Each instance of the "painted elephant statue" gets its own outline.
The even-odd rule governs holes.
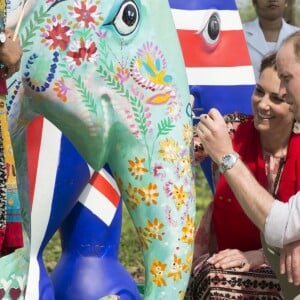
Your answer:
[[[44,249],[44,241],[52,237],[55,227],[50,225],[61,222],[62,217],[59,212],[66,210],[66,204],[70,205],[67,210],[71,211],[61,224],[60,231],[62,250],[62,255],[51,277],[53,284],[55,299],[98,299],[100,295],[110,295],[111,299],[139,299],[140,295],[134,280],[121,264],[118,259],[121,226],[122,222],[122,204],[119,190],[115,181],[111,175],[110,169],[106,165],[98,172],[92,170],[70,142],[59,130],[43,117],[39,116],[27,128],[26,138],[30,201],[35,202],[36,187],[43,186],[43,196],[44,206],[51,202],[51,214],[45,223],[39,222],[39,229],[43,224],[46,230],[37,255],[31,255],[31,265],[36,258],[39,268],[28,278],[33,286],[42,286],[49,285],[49,278],[47,272],[41,272],[44,267],[42,259],[42,253]],[[53,171],[55,180],[49,185],[44,182],[43,174],[48,177],[49,169],[44,167],[49,159],[58,163],[52,166],[57,169]],[[64,209],[60,206],[64,204]]]
[[[243,34],[241,21],[234,1],[190,1],[186,2],[169,0],[183,52],[188,75],[191,93],[195,96],[194,122],[198,122],[197,117],[202,111],[206,112],[213,106],[218,107],[224,114],[236,111],[249,113],[251,109],[249,100],[254,86],[254,77],[246,44]],[[64,267],[73,265],[70,254],[72,252],[70,248],[62,247],[63,254],[70,257],[69,260],[64,259],[60,261],[58,267],[54,270],[55,286],[59,292],[64,292],[64,283],[72,281],[78,285],[78,281],[68,277],[68,269]],[[82,242],[83,236],[78,229],[79,226],[74,224],[78,218],[71,213],[61,227],[64,234],[63,240],[67,242],[75,236],[77,243],[74,248]],[[210,174],[211,168],[210,160],[208,158],[202,166],[211,185],[213,181]],[[84,224],[88,223],[89,215],[80,214]],[[232,51],[232,45],[235,45],[235,51]],[[213,75],[208,77],[206,73]],[[223,72],[227,75],[222,77]]]
[[[1,281],[10,291],[18,289],[19,297],[25,293],[25,299],[55,299],[52,283],[46,273],[41,254],[46,244],[74,207],[88,184],[95,185],[94,169],[99,175],[105,163],[109,166],[138,233],[142,246],[145,263],[146,277],[144,299],[183,298],[190,271],[193,243],[195,204],[194,174],[191,166],[192,144],[192,116],[187,80],[181,51],[168,2],[159,0],[143,1],[113,1],[109,0],[95,1],[58,1],[27,0],[25,4],[25,15],[20,31],[21,40],[24,51],[20,72],[10,79],[7,101],[11,137],[13,142],[24,222],[25,247],[0,260],[6,268]],[[45,151],[41,172],[36,174],[34,189],[29,186],[28,175],[31,166],[28,161],[27,144],[31,142],[28,127],[39,114],[43,116],[58,128],[76,148],[89,168],[71,165],[73,173],[82,174],[74,186],[73,196],[64,198],[65,186],[56,187],[59,155],[48,157]],[[43,137],[46,147],[59,143],[60,134],[51,138]],[[30,193],[33,189],[32,200],[30,205]],[[100,293],[97,299],[107,296]],[[71,299],[77,299],[74,292]],[[24,273],[29,263],[29,271]],[[59,197],[54,197],[59,190]],[[53,195],[47,193],[52,189]]]
[[[219,109],[223,115],[235,112],[239,112],[247,114],[251,114],[251,97],[255,84],[255,77],[244,34],[242,24],[235,0],[192,0],[188,1],[174,0],[169,0],[172,10],[184,58],[187,73],[190,92],[194,97],[193,112],[195,125],[198,121],[198,116],[202,113],[206,113],[213,107]],[[212,163],[209,157],[200,164],[201,165],[213,193],[214,190],[214,182],[211,169]]]
[[[254,79],[246,45],[238,12],[234,1],[192,1],[186,2],[169,0],[183,51],[191,92],[196,97],[195,110],[195,122],[197,122],[197,116],[201,111],[206,110],[215,105],[225,113],[235,111],[246,113],[250,111],[250,102],[246,101],[252,92]],[[69,246],[62,246],[63,255],[52,275],[55,289],[59,298],[65,297],[65,285],[72,286],[76,292],[79,286],[84,289],[88,286],[93,286],[96,282],[80,283],[76,275],[70,276],[69,268],[74,268],[75,263],[78,268],[78,261],[74,259],[74,250],[85,241],[86,235],[81,233],[84,229],[84,224],[88,224],[91,217],[86,213],[80,211],[85,209],[80,201],[75,209],[76,213],[71,212],[64,222],[61,227],[62,241]],[[236,49],[240,55],[235,57],[231,56],[232,44],[237,44]],[[84,261],[89,256],[82,257],[78,255],[81,260],[81,266],[88,264]],[[207,78],[205,72],[213,73],[214,76]],[[228,62],[224,58],[224,53],[229,55]],[[215,41],[209,35],[213,30]],[[226,73],[228,77],[221,76],[222,72]],[[98,227],[94,225],[88,232]],[[207,174],[211,170],[204,168]],[[94,272],[93,268],[89,267],[90,272]],[[81,223],[78,222],[78,214],[80,217]]]

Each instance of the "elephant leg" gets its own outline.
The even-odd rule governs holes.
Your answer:
[[[27,146],[29,166],[30,190],[30,195],[32,196],[31,223],[30,257],[26,297],[27,300],[36,299],[55,299],[52,283],[45,268],[42,256],[45,247],[64,219],[75,204],[82,189],[83,189],[90,177],[90,171],[85,162],[74,149],[70,142],[49,122],[41,118],[37,118],[28,129],[28,141]],[[35,135],[35,139],[29,138]]]

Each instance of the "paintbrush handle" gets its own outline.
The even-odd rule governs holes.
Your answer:
[[[24,16],[25,10],[26,5],[27,1],[24,1],[21,12],[19,16],[18,20],[14,33],[12,40],[15,41],[17,37],[18,33],[20,29],[21,24]]]

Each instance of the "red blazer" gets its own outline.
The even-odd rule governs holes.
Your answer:
[[[226,181],[223,175],[221,175],[217,185],[214,197],[214,207],[212,217],[212,222],[216,235],[218,246],[218,250],[228,249],[229,248],[244,251],[255,250],[261,248],[260,234],[259,230],[250,220],[243,211]],[[235,151],[239,153],[241,158],[251,171],[262,186],[267,187],[267,178],[265,172],[265,167],[259,133],[254,127],[253,119],[240,124],[233,138],[233,143]],[[296,134],[292,133],[288,147],[287,155],[279,185],[277,196],[280,201],[287,202],[290,197],[300,190],[300,157],[299,153],[300,145],[300,134]]]

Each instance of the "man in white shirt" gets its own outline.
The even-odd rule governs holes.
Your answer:
[[[278,49],[283,39],[292,33],[300,29],[300,28],[286,23],[283,17],[285,8],[287,5],[287,0],[278,0],[274,1],[264,0],[251,0],[255,9],[257,17],[252,21],[244,23],[243,26],[250,56],[254,70],[256,81],[258,81],[260,64],[263,57],[268,54]]]
[[[257,226],[263,234],[266,241],[264,248],[273,267],[278,276],[282,288],[287,292],[286,299],[300,299],[300,192],[290,198],[289,203],[282,203],[271,196],[255,179],[243,162],[234,155],[234,151],[227,127],[221,114],[215,109],[211,109],[208,114],[204,114],[200,116],[200,121],[197,126],[197,132],[205,149],[218,166],[225,168],[224,176],[245,212],[248,216]],[[284,40],[277,53],[277,69],[281,84],[279,94],[283,100],[290,104],[290,108],[293,112],[297,121],[300,121],[300,31],[294,33],[285,40]]]

